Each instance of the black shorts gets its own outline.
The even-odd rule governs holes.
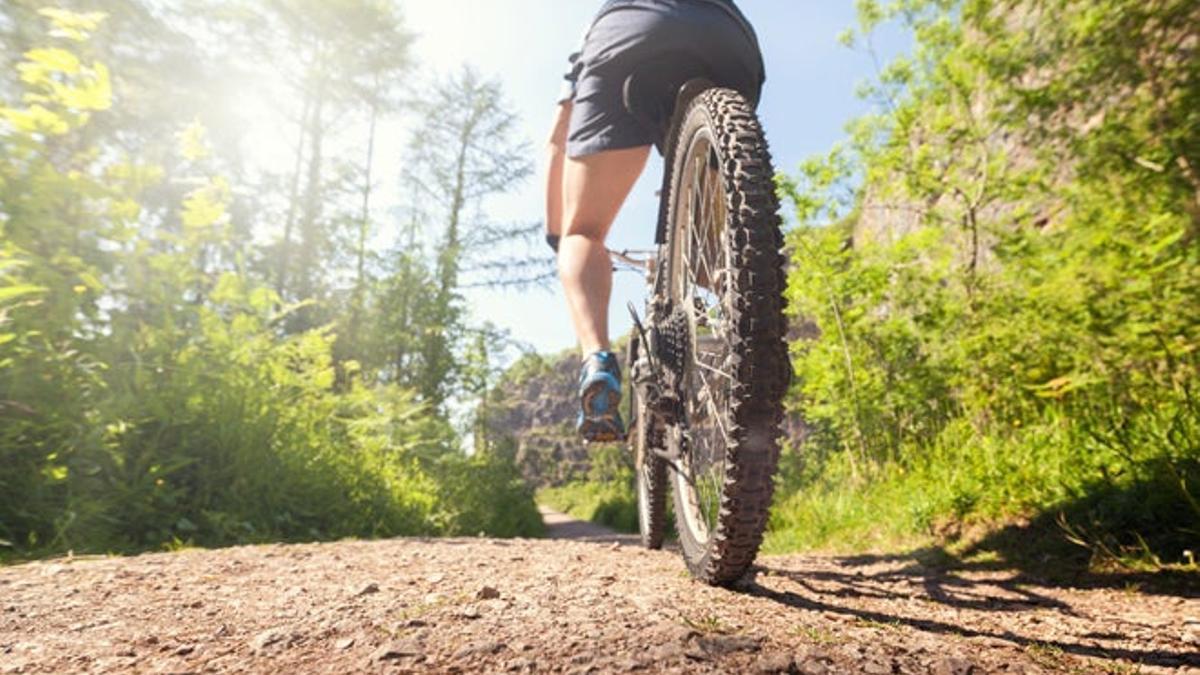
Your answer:
[[[567,152],[570,157],[579,157],[605,151],[649,145],[654,141],[652,132],[644,128],[626,109],[623,102],[623,83],[639,64],[670,54],[682,54],[702,65],[710,78],[720,86],[736,89],[757,102],[765,78],[761,55],[755,34],[749,24],[732,3],[719,0],[616,0],[606,4],[588,31],[580,51],[571,56],[572,69],[566,76],[567,86],[560,101],[573,101],[568,134]]]

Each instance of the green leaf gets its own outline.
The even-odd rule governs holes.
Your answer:
[[[0,287],[0,302],[10,301],[16,298],[28,295],[44,292],[47,289],[34,285],[24,284],[14,286]]]
[[[59,8],[47,7],[39,10],[38,14],[50,20],[53,27],[49,34],[54,37],[59,37],[78,42],[85,41],[94,30],[109,16],[103,12],[78,12]]]
[[[8,122],[19,132],[30,134],[37,133],[45,133],[49,135],[62,135],[70,131],[70,126],[66,119],[39,104],[35,104],[25,109],[7,108],[0,108],[0,117]]]
[[[189,161],[197,161],[208,157],[211,151],[207,138],[207,132],[204,126],[198,121],[194,121],[179,134],[179,145],[181,154]]]

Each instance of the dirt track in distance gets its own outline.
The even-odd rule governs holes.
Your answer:
[[[761,557],[758,571],[734,590],[711,588],[690,581],[677,554],[642,550],[631,539],[547,511],[550,535],[569,538],[540,540],[420,539],[247,547],[118,558],[57,559],[0,568],[0,673],[129,672],[178,673],[233,672],[674,672],[929,673],[935,675],[1057,672],[1200,673],[1200,599],[1124,588],[1073,589],[1037,584],[1011,571],[947,572],[924,568],[909,558],[800,556]]]

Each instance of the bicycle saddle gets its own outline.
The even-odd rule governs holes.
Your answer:
[[[623,83],[623,102],[625,107],[644,128],[652,132],[655,145],[661,154],[666,155],[666,143],[669,132],[692,98],[705,90],[715,86],[705,65],[694,57],[681,53],[667,53],[638,66]]]

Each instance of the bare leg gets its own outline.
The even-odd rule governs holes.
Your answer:
[[[612,283],[612,264],[605,246],[605,239],[622,205],[644,168],[649,155],[650,145],[636,148],[608,151],[573,159],[567,158],[564,169],[562,239],[559,246],[558,268],[580,346],[584,355],[610,348],[607,322]]]

